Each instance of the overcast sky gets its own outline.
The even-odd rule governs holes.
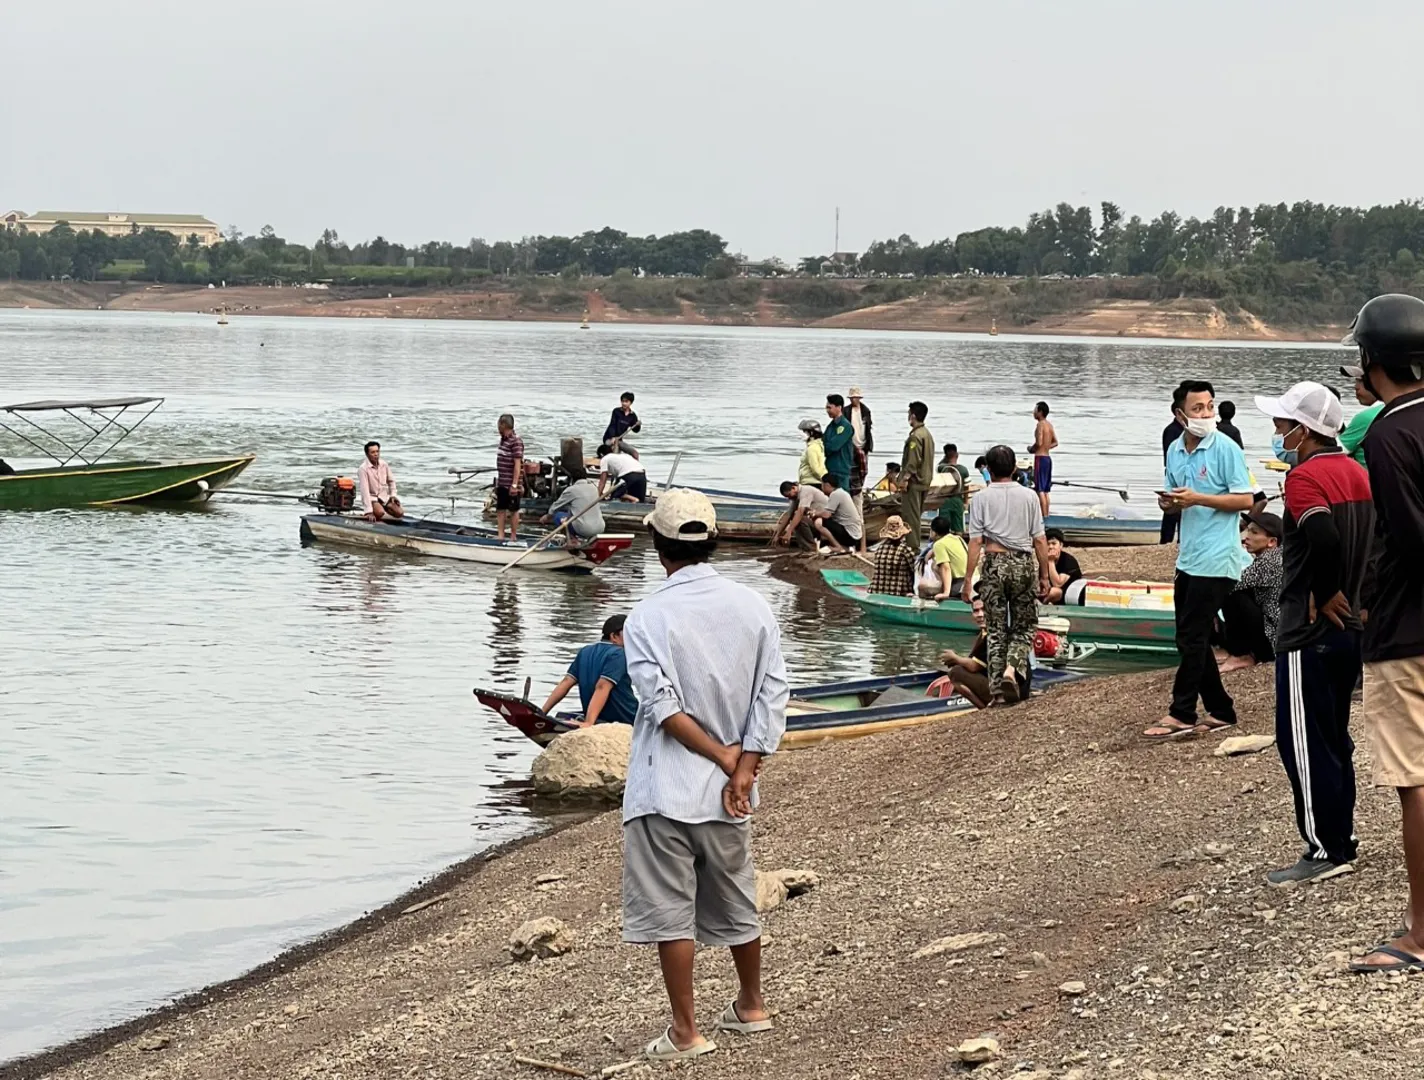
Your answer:
[[[380,233],[404,243],[576,232],[608,225],[640,234],[706,226],[752,256],[821,254],[832,247],[834,207],[841,206],[841,249],[861,250],[875,239],[907,232],[923,242],[990,224],[1019,224],[1034,209],[1108,199],[1147,218],[1166,208],[1203,216],[1217,206],[1306,199],[1363,205],[1423,196],[1424,5],[1415,0],[1342,4],[1317,0],[1202,0],[1186,6],[1090,0],[842,0],[691,3],[677,0],[250,0],[166,2],[155,0],[3,0],[0,23],[8,104],[0,160],[0,208],[198,212],[251,233],[266,223],[304,243],[331,226],[350,242]]]

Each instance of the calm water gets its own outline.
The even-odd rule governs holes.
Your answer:
[[[662,576],[644,547],[593,576],[507,575],[429,560],[298,546],[295,507],[229,496],[202,510],[0,513],[0,1060],[35,1050],[243,971],[290,945],[375,907],[440,867],[537,826],[518,795],[535,750],[472,701],[474,684],[548,687],[610,612],[623,611]],[[354,471],[364,439],[380,438],[410,507],[449,516],[447,466],[492,464],[496,415],[514,411],[531,452],[553,453],[564,433],[597,438],[621,389],[636,389],[649,471],[659,479],[681,449],[680,481],[769,490],[795,470],[799,418],[822,415],[823,393],[862,384],[877,418],[877,468],[898,451],[908,399],[928,401],[932,433],[974,455],[993,440],[1028,445],[1033,401],[1049,399],[1061,441],[1058,477],[1139,486],[1149,515],[1170,386],[1186,375],[1206,376],[1238,401],[1252,459],[1268,453],[1269,425],[1250,410],[1250,396],[1308,377],[1337,382],[1340,351],[843,332],[630,327],[240,318],[220,329],[210,317],[0,312],[0,398],[6,403],[42,397],[154,393],[169,401],[132,442],[136,453],[166,457],[246,450],[259,454],[242,487],[310,491],[324,475]],[[720,568],[759,587],[782,617],[792,675],[807,680],[925,666],[941,643],[862,623],[842,606],[768,578],[760,561],[738,557]],[[0,437],[0,455],[24,459],[16,441]]]

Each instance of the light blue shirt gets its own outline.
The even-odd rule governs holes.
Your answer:
[[[788,688],[777,623],[766,601],[752,589],[724,578],[706,563],[680,569],[631,610],[624,627],[624,644],[628,673],[639,701],[623,803],[623,822],[653,813],[684,823],[743,821],[725,814],[721,796],[728,779],[718,764],[688,749],[662,729],[665,719],[679,712],[692,716],[714,741],[763,754],[774,753],[784,733]]]
[[[1194,576],[1238,579],[1251,558],[1242,547],[1240,535],[1240,512],[1215,510],[1204,506],[1193,506],[1182,510],[1177,570]],[[1164,485],[1166,489],[1188,488],[1204,495],[1252,494],[1253,486],[1242,450],[1234,441],[1214,431],[1199,442],[1195,450],[1187,451],[1183,436],[1177,438],[1167,449]]]

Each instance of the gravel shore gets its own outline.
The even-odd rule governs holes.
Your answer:
[[[1357,826],[1363,849],[1358,874],[1290,892],[1268,888],[1263,873],[1298,856],[1288,783],[1273,749],[1246,757],[1214,757],[1219,737],[1146,745],[1138,734],[1165,710],[1170,671],[1072,684],[1023,704],[900,733],[782,753],[767,762],[754,842],[760,868],[814,870],[820,886],[766,914],[766,991],[778,1029],[756,1038],[721,1037],[719,1051],[689,1068],[696,1077],[925,1077],[960,1074],[955,1045],[985,1035],[999,1041],[1003,1058],[975,1072],[1063,1077],[1411,1077],[1419,1074],[1418,978],[1346,976],[1342,963],[1398,924],[1405,891],[1394,794],[1363,788]],[[67,1080],[552,1077],[559,1074],[515,1062],[516,1053],[589,1074],[634,1058],[667,1021],[654,952],[619,943],[620,823],[614,811],[499,854],[416,910],[206,1006],[165,1020],[86,1060],[37,1062]],[[573,950],[553,959],[511,962],[510,932],[541,915],[560,918],[573,933]],[[1258,668],[1227,677],[1247,734],[1273,730],[1273,672]],[[736,989],[726,951],[704,950],[698,955],[698,1010],[708,1027]],[[639,1064],[619,1076],[663,1075],[668,1067]],[[38,1075],[21,1063],[0,1076]]]

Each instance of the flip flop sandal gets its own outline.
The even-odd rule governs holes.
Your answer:
[[[737,1013],[734,1000],[722,1013],[714,1030],[731,1032],[744,1035],[748,1035],[772,1030],[773,1026],[772,1020],[768,1018],[754,1021],[742,1021]]]
[[[1210,717],[1195,726],[1195,731],[1200,734],[1214,734],[1233,729],[1238,726],[1236,722],[1225,722],[1213,717]]]
[[[1424,959],[1415,956],[1389,945],[1381,945],[1373,950],[1371,954],[1380,954],[1389,956],[1398,962],[1381,966],[1361,962],[1354,962],[1349,965],[1349,969],[1352,973],[1361,974],[1424,971]]]
[[[1196,725],[1191,725],[1180,727],[1174,727],[1164,722],[1156,724],[1142,735],[1142,739],[1152,742],[1162,742],[1173,741],[1193,737],[1199,733]],[[1156,734],[1150,734],[1154,730],[1160,730],[1164,733]]]
[[[645,1056],[651,1061],[668,1062],[690,1060],[715,1051],[717,1047],[714,1041],[705,1040],[685,1049],[679,1049],[671,1039],[669,1026],[664,1033],[645,1048]]]

